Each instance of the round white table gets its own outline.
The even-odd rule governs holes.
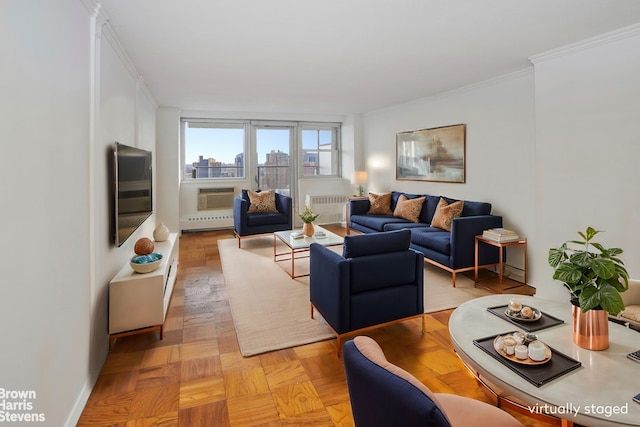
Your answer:
[[[513,401],[525,402],[520,411],[527,413],[552,415],[559,419],[564,427],[575,423],[587,426],[640,426],[640,405],[631,399],[640,392],[640,364],[625,357],[628,353],[640,349],[640,333],[609,321],[609,348],[602,351],[592,351],[581,348],[573,343],[571,307],[569,301],[552,301],[528,296],[503,294],[477,298],[461,305],[452,314],[449,321],[449,328],[453,346],[458,355],[482,384],[498,393],[498,405],[514,408]],[[519,329],[511,323],[489,312],[487,308],[505,304],[514,296],[524,303],[552,316],[564,320],[562,324],[535,332],[540,340],[556,350],[580,362],[582,366],[538,387],[529,382],[474,344],[474,340]]]

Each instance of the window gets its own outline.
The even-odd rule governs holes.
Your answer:
[[[185,160],[183,178],[185,180],[221,178],[245,178],[245,158],[244,154],[246,122],[233,123],[226,123],[220,122],[183,120],[184,156]]]
[[[302,176],[337,176],[339,172],[339,125],[313,125],[305,124],[301,125],[302,167]]]
[[[183,118],[182,123],[184,159],[183,181],[191,181],[207,179],[245,179],[255,183],[260,188],[291,189],[291,182],[298,177],[334,177],[340,175],[340,124],[332,123],[266,122],[268,121],[191,119]]]

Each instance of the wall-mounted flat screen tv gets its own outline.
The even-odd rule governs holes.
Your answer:
[[[115,142],[114,151],[114,162],[115,214],[115,244],[120,247],[133,233],[152,213],[152,152]]]

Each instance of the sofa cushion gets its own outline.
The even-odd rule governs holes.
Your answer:
[[[276,210],[275,194],[273,190],[262,191],[260,192],[256,192],[249,190],[248,194],[250,201],[250,205],[247,211],[248,214],[257,213],[278,213],[277,208]]]
[[[411,242],[415,245],[436,251],[443,254],[450,254],[451,249],[450,238],[450,233],[441,229],[431,227],[433,228],[426,228],[414,229],[412,232]]]
[[[429,225],[420,222],[414,223],[403,219],[397,218],[399,222],[389,222],[383,225],[383,231],[390,231],[406,229],[429,228]]]
[[[432,220],[431,226],[443,229],[447,231],[451,231],[451,223],[454,218],[460,217],[464,206],[464,201],[459,201],[449,204],[446,202],[444,198],[440,198],[439,202]]]
[[[390,193],[381,194],[369,193],[370,208],[369,209],[368,214],[393,215],[393,211],[391,209],[391,198],[392,194]]]
[[[351,220],[352,224],[360,225],[369,229],[374,230],[380,232],[385,231],[385,226],[391,223],[413,224],[407,220],[401,218],[395,217],[388,215],[382,215],[364,214],[362,215],[355,215],[351,216]]]
[[[425,195],[426,199],[420,216],[420,222],[427,224],[431,224],[434,215],[438,204],[440,199],[440,196]]]
[[[348,235],[344,237],[343,250],[343,258],[353,258],[362,256],[399,251],[405,251],[409,248],[411,236],[410,230],[398,230],[393,232],[358,235]]]
[[[419,222],[419,217],[424,203],[426,198],[424,196],[416,198],[408,199],[403,193],[399,198],[393,213],[394,216],[406,219],[414,223]]]
[[[471,216],[486,215],[490,215],[492,207],[491,203],[465,200],[464,203],[464,207],[460,216]],[[449,204],[459,201],[456,199],[454,199],[443,196],[440,196]]]

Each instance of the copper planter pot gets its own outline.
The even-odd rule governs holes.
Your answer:
[[[580,347],[591,350],[603,350],[609,347],[608,315],[606,310],[590,310],[585,313],[578,306],[572,305],[573,323],[573,334],[574,342]]]

